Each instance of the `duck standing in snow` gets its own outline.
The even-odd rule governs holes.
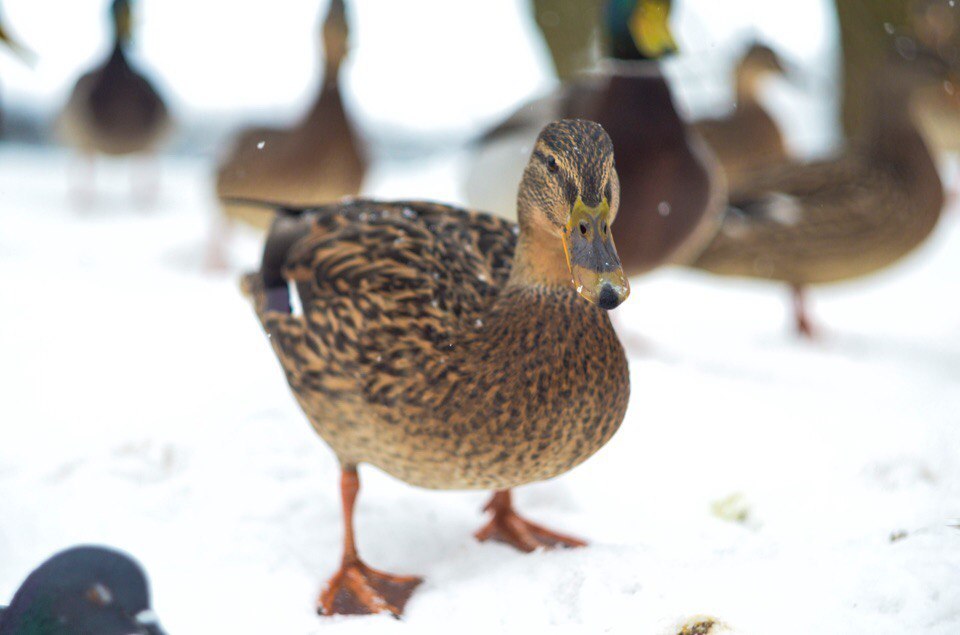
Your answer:
[[[295,396],[318,434],[332,447],[340,462],[345,534],[342,565],[318,599],[322,614],[400,612],[421,578],[387,574],[368,567],[357,554],[351,517],[359,486],[357,466],[365,462],[413,485],[438,489],[490,489],[496,491],[487,508],[493,519],[476,535],[480,540],[497,539],[524,551],[551,546],[580,546],[585,543],[523,519],[511,506],[513,487],[558,476],[587,459],[610,439],[623,420],[630,390],[625,354],[607,316],[630,292],[611,236],[621,197],[610,138],[597,123],[568,119],[546,126],[539,136],[520,185],[517,201],[518,225],[494,216],[433,203],[358,200],[309,209],[279,208],[265,248],[262,269],[243,281]],[[292,302],[290,287],[295,288],[300,303]]]
[[[359,193],[366,170],[366,162],[358,136],[344,108],[339,86],[340,69],[348,51],[349,33],[344,0],[332,0],[322,28],[325,54],[324,79],[314,103],[301,121],[290,129],[253,128],[242,131],[237,137],[231,150],[217,169],[216,188],[226,218],[264,229],[270,226],[273,216],[261,207],[241,203],[242,199],[279,201],[296,206],[320,205]],[[222,261],[221,236],[217,234],[211,247],[211,260]]]
[[[759,100],[759,92],[764,82],[770,77],[785,74],[783,63],[773,50],[761,44],[753,44],[740,59],[735,72],[735,106],[730,113],[720,118],[701,120],[694,123],[694,128],[707,142],[722,166],[729,191],[736,191],[756,170],[770,167],[786,160],[788,155],[782,134],[778,125]]]
[[[604,17],[609,58],[594,72],[583,75],[548,96],[524,106],[481,139],[464,186],[470,205],[512,218],[515,213],[507,192],[518,182],[522,167],[517,165],[515,182],[510,166],[531,145],[539,130],[548,122],[560,118],[581,118],[599,122],[610,136],[617,151],[617,167],[623,194],[619,216],[618,234],[624,269],[632,277],[667,263],[688,263],[714,235],[726,204],[726,187],[718,162],[702,139],[678,114],[669,85],[655,59],[673,52],[676,48],[668,24],[670,3],[659,0],[609,0]]]
[[[151,608],[148,583],[142,568],[124,553],[101,547],[85,546],[72,548],[53,556],[30,574],[15,594],[9,606],[0,610],[0,635],[164,635]]]
[[[153,85],[129,60],[126,51],[132,37],[132,0],[114,0],[111,5],[111,16],[114,32],[114,43],[108,58],[78,80],[60,117],[59,126],[64,139],[76,148],[91,162],[96,154],[119,156],[128,155],[144,155],[154,151],[171,129],[171,119],[164,101]]]
[[[912,107],[915,96],[921,93],[929,97],[929,88],[938,86],[942,100],[960,117],[960,102],[946,87],[952,74],[941,58],[920,52],[914,60],[891,59],[875,77],[871,109],[859,138],[840,157],[812,163],[790,163],[758,172],[730,196],[730,208],[719,234],[692,266],[717,274],[774,280],[789,284],[793,291],[796,327],[800,335],[811,336],[814,330],[805,307],[804,291],[807,286],[857,278],[893,264],[920,246],[934,230],[944,205],[943,187],[922,130],[918,128]]]

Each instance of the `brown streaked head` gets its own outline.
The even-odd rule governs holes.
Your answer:
[[[534,236],[549,239],[536,241],[540,249],[561,249],[573,286],[582,297],[606,310],[614,309],[629,296],[629,286],[613,242],[612,227],[620,202],[620,187],[614,164],[613,147],[610,138],[599,124],[584,120],[562,120],[547,125],[540,133],[521,182],[518,198],[518,215],[522,234],[528,238]]]
[[[326,64],[329,68],[339,67],[348,52],[349,44],[349,31],[344,0],[331,0],[322,25],[322,35]]]

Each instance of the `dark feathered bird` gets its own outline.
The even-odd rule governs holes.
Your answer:
[[[122,155],[147,152],[155,148],[169,130],[171,122],[166,105],[154,86],[130,61],[125,50],[131,38],[131,0],[114,0],[111,6],[111,14],[114,30],[114,44],[107,59],[78,80],[60,118],[60,130],[66,141],[85,154]]]
[[[30,574],[15,594],[9,606],[0,613],[0,635],[164,635],[151,608],[149,588],[144,571],[129,556],[111,549],[93,546],[70,548],[52,557]]]
[[[323,613],[400,612],[420,578],[392,576],[372,570],[359,560],[353,541],[352,510],[358,487],[356,465],[367,462],[413,485],[441,489],[493,489],[492,521],[477,537],[500,539],[528,552],[540,546],[584,544],[521,519],[511,507],[509,488],[560,475],[587,459],[610,439],[623,419],[630,389],[625,356],[605,310],[619,305],[629,293],[610,232],[621,199],[610,139],[598,124],[570,119],[549,125],[541,133],[524,174],[517,201],[519,226],[490,215],[427,202],[388,203],[362,200],[306,210],[280,208],[266,245],[261,271],[244,279],[259,317],[297,399],[315,429],[334,450],[341,462],[346,532],[343,566],[319,599]],[[303,314],[293,313],[289,285],[295,286]]]

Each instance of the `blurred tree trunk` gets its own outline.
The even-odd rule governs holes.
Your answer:
[[[864,112],[872,96],[871,87],[874,75],[890,53],[897,35],[910,35],[911,29],[909,13],[911,0],[835,0],[839,20],[843,61],[842,123],[848,139],[855,136],[862,124]]]
[[[541,31],[551,54],[556,74],[561,81],[568,79],[580,71],[592,67],[597,58],[597,48],[598,32],[603,0],[532,0],[536,23]]]

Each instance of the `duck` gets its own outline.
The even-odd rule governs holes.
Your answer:
[[[519,516],[512,503],[512,488],[561,475],[587,459],[611,439],[623,420],[630,394],[627,359],[607,313],[625,300],[630,292],[611,233],[621,197],[610,138],[597,122],[563,120],[547,125],[539,135],[517,193],[518,224],[487,213],[422,201],[384,202],[360,199],[307,209],[276,206],[260,269],[242,281],[294,394],[315,431],[332,448],[340,463],[344,521],[342,566],[322,591],[317,605],[321,615],[389,612],[399,617],[421,577],[383,573],[366,565],[357,554],[352,517],[359,486],[357,465],[369,464],[415,487],[495,491],[486,508],[492,519],[475,535],[481,541],[496,540],[527,552],[543,547],[580,547],[585,541],[553,531]]]
[[[715,234],[726,206],[726,186],[720,165],[700,135],[685,122],[678,112],[670,87],[656,59],[677,51],[668,24],[670,3],[657,0],[609,0],[604,15],[609,57],[595,71],[582,75],[547,96],[527,104],[480,139],[464,179],[464,197],[473,208],[486,209],[511,219],[517,214],[508,201],[508,187],[516,187],[523,169],[516,161],[530,147],[542,125],[555,118],[581,118],[600,122],[615,144],[623,197],[619,217],[620,253],[625,270],[630,277],[642,274],[663,265],[689,262]]]
[[[293,205],[315,205],[336,201],[344,197],[358,195],[368,166],[359,137],[344,107],[339,86],[341,66],[348,53],[349,33],[344,0],[331,0],[322,28],[325,59],[323,81],[315,101],[306,114],[297,124],[289,128],[250,128],[239,133],[230,150],[218,167],[216,177],[216,192],[221,201],[232,200],[221,205],[226,217],[266,231],[273,218],[259,207],[244,205],[236,201],[246,198],[277,200]]]
[[[132,0],[112,0],[110,11],[114,34],[112,48],[107,58],[77,80],[59,120],[59,128],[64,139],[90,159],[96,154],[117,156],[153,153],[172,129],[172,120],[167,105],[155,86],[128,58],[127,51],[132,39]]]
[[[912,109],[915,95],[939,84],[942,99],[952,104],[954,112],[960,114],[957,99],[943,88],[950,71],[936,56],[920,54],[913,60],[906,60],[895,54],[874,77],[871,105],[862,133],[839,156],[815,162],[789,162],[757,173],[730,197],[730,209],[718,234],[691,266],[718,275],[765,279],[786,283],[792,290],[796,330],[802,337],[814,337],[815,330],[806,307],[805,290],[810,286],[856,279],[893,265],[919,247],[933,232],[944,208],[944,191],[935,160]]]
[[[786,145],[778,124],[761,103],[758,93],[768,78],[786,75],[785,66],[777,54],[770,47],[754,42],[739,59],[734,75],[735,91],[735,105],[731,112],[720,118],[698,120],[692,126],[712,149],[724,172],[728,189],[734,191],[756,170],[785,161],[788,157]]]
[[[146,575],[140,565],[128,555],[111,548],[90,545],[74,547],[60,552],[48,559],[31,573],[15,593],[9,606],[0,610],[0,635],[72,635],[83,633],[102,635],[164,635],[157,617],[151,608],[149,587]]]

